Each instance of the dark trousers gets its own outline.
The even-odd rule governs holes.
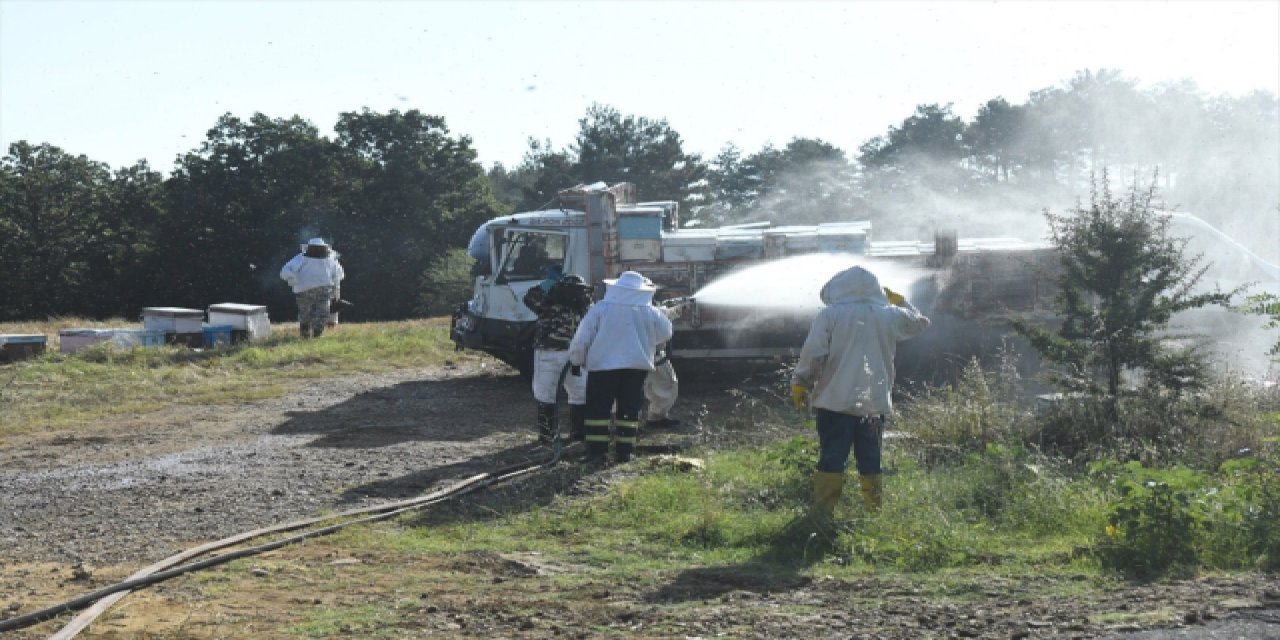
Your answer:
[[[847,467],[849,454],[852,448],[855,457],[857,469],[860,475],[873,475],[881,473],[881,437],[884,421],[882,416],[866,417],[849,415],[822,409],[815,409],[820,448],[817,469],[822,472],[843,473]]]
[[[610,429],[611,418],[616,404],[616,417],[613,423],[616,433],[612,439],[616,442],[615,451],[618,461],[625,462],[631,458],[638,435],[638,417],[644,401],[644,383],[649,371],[640,369],[617,369],[615,370],[590,371],[587,380],[585,419],[585,439],[588,457],[599,457],[607,454],[611,438]]]

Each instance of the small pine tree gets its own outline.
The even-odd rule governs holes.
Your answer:
[[[1198,351],[1173,347],[1166,330],[1175,313],[1215,304],[1225,305],[1235,292],[1201,292],[1196,289],[1208,266],[1201,266],[1202,256],[1186,255],[1187,239],[1170,237],[1169,218],[1154,209],[1155,180],[1146,189],[1135,185],[1124,198],[1113,197],[1105,173],[1093,182],[1089,207],[1075,207],[1061,216],[1046,212],[1053,242],[1061,256],[1057,310],[1063,320],[1056,332],[1026,321],[1015,321],[1014,326],[1044,358],[1058,366],[1050,378],[1061,389],[1103,399],[1109,419],[1116,419],[1126,376],[1139,375],[1150,389],[1180,392],[1203,385],[1206,364]]]

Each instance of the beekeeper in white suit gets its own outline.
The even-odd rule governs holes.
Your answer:
[[[669,343],[664,343],[658,347],[654,362],[655,369],[648,374],[645,381],[644,392],[646,401],[645,420],[645,427],[654,429],[679,427],[680,420],[671,417],[670,413],[679,395],[678,378],[670,358]],[[655,305],[669,320],[674,321],[681,317],[686,301],[661,302]],[[646,283],[652,285],[652,281],[646,278]]]
[[[857,265],[833,276],[821,290],[821,300],[827,305],[817,316],[803,345],[792,376],[791,395],[796,409],[814,409],[820,449],[814,480],[814,512],[829,518],[841,497],[850,450],[854,453],[864,505],[870,509],[879,509],[882,499],[881,454],[880,434],[886,417],[892,412],[891,393],[895,375],[894,360],[897,343],[921,333],[931,322],[901,295],[881,285],[875,274]]]
[[[330,246],[320,237],[310,239],[303,251],[288,262],[282,269],[280,275],[291,287],[296,297],[299,313],[299,330],[302,337],[321,337],[330,316],[330,302],[335,296],[335,292],[345,273]]]

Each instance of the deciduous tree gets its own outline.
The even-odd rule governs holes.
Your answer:
[[[356,159],[356,166],[348,169],[348,176],[359,184],[353,200],[335,221],[336,231],[345,237],[344,262],[349,276],[343,292],[359,303],[363,318],[399,318],[415,316],[421,308],[419,286],[423,274],[443,260],[448,249],[464,247],[475,228],[501,210],[490,189],[489,183],[468,137],[451,135],[444,118],[412,110],[402,113],[396,110],[381,114],[366,109],[358,113],[343,113],[336,127],[341,152]]]
[[[112,174],[105,164],[69,154],[52,145],[18,142],[11,145],[6,156],[0,162],[0,289],[0,319],[11,320],[40,318],[85,308],[82,299],[96,286],[112,286],[111,274],[94,273],[90,267],[96,254],[101,251],[108,228],[100,214],[107,198]]]
[[[572,149],[577,165],[576,173],[586,181],[633,182],[642,200],[674,199],[680,202],[681,212],[692,212],[705,203],[706,165],[699,155],[685,153],[680,135],[664,119],[654,120],[639,116],[623,115],[614,108],[597,104],[591,106],[579,123],[580,129]]]

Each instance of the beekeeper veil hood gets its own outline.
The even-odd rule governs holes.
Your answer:
[[[888,300],[876,275],[861,266],[854,266],[833,276],[823,287],[820,294],[821,301],[827,305],[855,303],[859,302],[883,305],[888,305]]]
[[[611,303],[646,306],[650,304],[656,288],[640,273],[632,271],[625,271],[617,279],[605,279],[606,291],[603,301]]]

